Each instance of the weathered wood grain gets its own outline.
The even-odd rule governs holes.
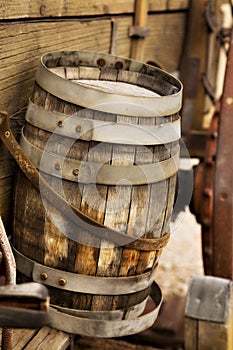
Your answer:
[[[22,350],[26,344],[30,341],[37,332],[37,330],[25,329],[14,329],[13,332],[12,346],[14,350]]]
[[[12,346],[12,350],[33,350],[37,349],[44,350],[64,350],[68,348],[71,343],[71,335],[58,330],[53,329],[46,326],[38,330],[28,329],[13,329]],[[1,337],[0,338],[0,346],[1,344]],[[1,335],[1,329],[0,334]]]
[[[130,56],[131,40],[131,39],[128,34],[129,30],[129,28],[133,23],[133,16],[129,16],[125,17],[115,18],[114,20],[117,25],[116,30],[115,36],[116,38],[115,51],[114,55],[115,54],[119,56],[128,57]]]
[[[145,49],[143,61],[147,62],[152,61],[150,62],[160,63],[166,71],[173,72],[179,69],[180,62],[181,56],[182,58],[183,43],[185,36],[186,13],[179,13],[153,14],[148,16],[148,25],[151,29],[151,33],[145,40]]]
[[[120,232],[126,233],[127,231],[128,212],[129,212],[131,192],[132,190],[131,186],[109,186],[106,201],[106,209],[104,223],[107,227],[113,228]],[[102,265],[102,270],[109,266],[111,266],[110,272],[112,276],[118,276],[121,261],[122,247],[115,248],[111,247],[111,243],[103,242],[103,247],[100,253],[100,259],[101,257],[101,252],[104,257],[103,261],[99,260],[100,266]],[[135,147],[131,146],[128,147],[123,145],[112,145],[111,163],[114,165],[120,165],[133,164],[135,155]],[[135,118],[131,117],[116,116],[116,122],[134,122]],[[108,297],[108,305],[110,302],[110,308],[112,308],[114,297]],[[108,268],[107,270],[102,272],[104,275],[108,274]],[[98,301],[98,297],[94,298]],[[107,261],[107,267],[105,265]]]
[[[233,346],[233,337],[232,324],[232,320],[231,318],[230,323],[228,322],[224,325],[219,325],[218,323],[210,322],[198,321],[198,348],[201,350],[211,350],[215,348],[219,350],[231,350]],[[232,319],[232,313],[231,311],[230,316]]]
[[[46,52],[60,50],[86,50],[104,52],[109,52],[111,29],[111,21],[105,19],[83,22],[71,20],[66,21],[18,23],[0,24],[0,39],[1,43],[0,58],[0,67],[1,71],[0,86],[0,92],[2,97],[0,103],[0,110],[6,110],[10,115],[16,112],[22,107],[27,105],[28,99],[31,94],[35,77],[35,73],[39,63],[40,56]]]
[[[111,27],[111,20],[102,20],[86,22],[74,21],[69,21],[39,22],[4,24],[0,24],[0,38],[1,42],[0,61],[1,76],[0,83],[0,90],[1,94],[0,109],[8,111],[9,114],[15,113],[21,108],[27,105],[28,98],[31,93],[35,76],[35,72],[38,66],[40,56],[46,52],[60,49],[69,50],[87,50],[103,52],[109,52],[110,47]],[[184,12],[176,14],[165,14],[149,16],[149,24],[151,27],[151,35],[145,39],[145,48],[144,61],[161,62],[170,72],[178,68],[183,43],[185,16]],[[130,52],[130,39],[128,36],[128,29],[132,22],[132,17],[126,17],[117,19],[118,23],[116,49],[116,54],[128,57]]]
[[[92,185],[84,185],[83,188],[81,209],[85,214],[103,224],[104,222],[106,201],[107,197],[108,189],[106,185],[94,184]],[[86,159],[90,162],[96,162],[102,164],[109,163],[111,158],[112,146],[111,144],[100,143],[92,141],[90,142],[88,151]],[[107,276],[112,275],[108,268],[109,264],[109,260],[111,260],[111,253],[114,253],[110,250],[109,255],[107,250],[103,252],[101,248],[98,248],[98,254],[93,254],[96,258],[95,262],[92,260],[92,267],[95,271],[95,275],[100,276],[104,276],[106,272]],[[91,296],[91,305],[90,309],[95,310],[111,310],[111,297]],[[93,119],[99,120],[103,119],[113,121],[115,120],[115,116],[107,115],[103,118],[102,114],[97,111],[93,113]],[[97,251],[95,246],[91,248],[87,246],[88,250],[92,249],[93,253]],[[99,242],[100,247],[104,243]],[[87,273],[87,270],[82,273]]]
[[[203,83],[203,76],[207,73],[209,56],[212,61],[213,56],[209,50],[210,49],[208,41],[208,25],[205,19],[205,13],[208,2],[206,1],[190,1],[189,18],[187,28],[187,32],[181,69],[181,78],[184,84],[184,97],[183,114],[182,123],[183,135],[188,135],[191,129],[203,130],[203,115],[206,108],[206,90]],[[218,51],[216,46],[214,50]]]
[[[15,170],[13,166],[12,169],[9,169],[9,173],[6,177],[2,177],[0,180],[0,213],[7,231],[7,234],[10,234],[11,230],[12,221],[11,217],[12,209],[12,197],[13,179],[13,175],[11,170]],[[4,169],[7,162],[8,161],[6,161],[4,165]],[[8,169],[8,166],[5,167]]]
[[[135,7],[134,22],[134,26],[143,28],[148,26],[148,16],[149,4],[148,0],[135,0]],[[143,37],[132,37],[131,48],[130,57],[133,59],[139,60],[143,60],[144,51],[144,47],[145,41]]]
[[[55,2],[51,0],[45,2],[42,0],[37,1],[35,0],[26,0],[22,2],[18,0],[14,1],[10,1],[2,0],[1,5],[1,12],[0,19],[36,18],[51,17],[87,16],[108,15],[130,13],[134,13],[134,0],[128,0],[127,2],[124,0],[110,1],[102,0],[94,1],[96,0],[80,1],[78,2],[74,0],[60,0]],[[188,8],[188,0],[161,0],[159,1],[149,0],[149,11],[183,10]]]
[[[25,350],[46,349],[55,350],[65,350],[70,344],[70,335],[67,334],[61,331],[56,330],[48,327],[44,327],[40,329],[40,330],[33,338],[24,348]]]
[[[30,258],[35,260],[43,264],[44,248],[44,235],[43,237],[44,229],[44,224],[45,210],[41,201],[38,200],[39,196],[38,192],[33,186],[25,177],[20,171],[16,179],[16,188],[14,202],[15,211],[15,215],[13,218],[13,230],[14,232],[13,243],[16,247],[20,245],[22,249],[21,252],[26,255]],[[21,242],[21,237],[22,232],[25,239]],[[40,222],[40,226],[38,226],[38,222]]]
[[[171,13],[166,13],[161,14],[157,13],[148,15],[148,25],[150,28],[150,35],[143,40],[145,40],[144,47],[144,51],[142,59],[144,62],[157,63],[163,66],[165,70],[172,72],[177,71],[180,66],[180,61],[182,57],[183,47],[183,42],[185,38],[185,29],[187,16],[186,12]],[[128,31],[133,22],[133,17],[128,17],[116,18],[117,23],[116,38],[117,38],[116,47],[116,55],[129,57],[131,48],[131,40],[128,35]]]
[[[183,10],[187,9],[189,5],[189,0],[188,1],[186,0],[168,0],[167,3],[167,10],[179,10],[177,9]]]
[[[196,350],[198,347],[198,340],[197,336],[198,332],[198,321],[193,319],[190,319],[186,318],[185,323],[185,345],[188,350]]]
[[[77,336],[73,344],[71,337],[71,335],[48,327],[44,327],[39,330],[21,329],[14,329],[13,334],[12,350],[64,350],[68,348],[71,343],[72,345],[72,349],[77,350],[84,350],[88,349],[92,350],[117,350],[121,349],[128,350],[157,350],[157,348],[144,345],[132,344],[125,341],[113,339],[103,339],[88,337],[83,337]],[[0,347],[1,345],[1,328],[0,330]]]
[[[115,248],[108,242],[102,240],[101,244],[98,257],[96,275],[99,276],[117,276],[118,271],[119,267],[119,258],[121,255],[121,249]],[[96,189],[92,196],[92,198],[94,193],[94,198],[90,199],[90,203],[94,202],[95,203],[100,206],[100,210],[101,210],[103,214],[102,218],[101,223],[106,225],[107,227],[111,227],[111,224],[106,219],[109,210],[106,203],[108,203],[109,190],[108,186],[104,185],[96,185]],[[109,164],[111,161],[114,162],[112,155],[114,146],[111,144],[103,144],[94,143],[98,147],[91,149],[91,156],[90,161],[95,161],[99,162],[103,164]],[[93,296],[92,303],[92,310],[112,310],[112,296]],[[100,80],[111,80],[116,81],[117,77],[117,70],[107,70],[109,69],[101,71]],[[115,122],[117,117],[114,115],[98,113],[96,111],[95,115],[98,119],[103,120],[109,120]],[[112,208],[110,210],[112,215],[114,215],[111,210]]]

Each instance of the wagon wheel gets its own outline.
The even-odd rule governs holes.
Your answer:
[[[216,110],[209,132],[204,162],[199,165],[195,174],[195,182],[193,200],[194,211],[198,220],[202,226],[202,235],[203,257],[205,273],[215,276],[226,278],[233,279],[233,195],[232,158],[233,140],[232,135],[233,121],[232,117],[233,109],[233,99],[231,78],[233,73],[233,45],[231,42],[228,58],[222,99],[220,105]]]

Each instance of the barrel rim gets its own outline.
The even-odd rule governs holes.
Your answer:
[[[102,112],[111,113],[116,113],[120,115],[148,117],[165,116],[176,113],[181,109],[183,85],[177,78],[161,69],[141,62],[119,56],[115,56],[110,54],[85,51],[56,51],[47,53],[42,56],[40,62],[36,75],[36,82],[43,88],[50,93],[68,102],[73,103],[88,108],[95,109]],[[48,68],[56,67],[63,57],[63,66],[69,67],[72,57],[76,57],[71,67],[78,67],[80,61],[90,66],[102,69],[100,62],[109,62],[107,68],[112,68],[114,63],[119,65],[120,69],[124,68],[129,71],[143,74],[149,77],[156,77],[160,83],[165,82],[171,85],[171,93],[165,96],[152,96],[140,97],[110,93],[94,89],[81,85],[75,83],[55,74]],[[48,64],[49,59],[54,60],[54,65]],[[69,62],[68,58],[69,54],[71,57]]]

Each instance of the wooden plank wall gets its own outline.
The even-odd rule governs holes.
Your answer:
[[[132,14],[134,11],[134,0],[118,0],[114,1],[110,0],[88,0],[84,1],[82,0],[78,1],[74,0],[59,0],[55,1],[51,0],[22,0],[24,1],[16,0],[1,0],[1,11],[0,15],[1,19],[24,18],[40,18],[47,17],[88,16],[110,15],[121,14]],[[149,0],[149,11],[186,10],[190,0]]]
[[[134,0],[117,0],[113,1],[101,0],[56,0],[2,0],[0,6],[0,110],[4,110],[14,117],[14,128],[20,126],[22,122],[25,108],[33,87],[35,74],[40,57],[43,53],[55,50],[87,50],[103,52],[129,57],[130,55],[131,40],[128,34],[129,26],[133,25],[134,15]],[[149,25],[151,29],[151,33],[145,40],[144,62],[161,62],[165,69],[172,72],[178,69],[182,52],[188,6],[189,0],[149,0]],[[4,150],[0,155],[0,193],[4,192],[0,199],[0,213],[3,217],[4,223],[8,221],[11,211],[11,190],[14,171],[13,162]]]

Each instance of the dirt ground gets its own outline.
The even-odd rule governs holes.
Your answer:
[[[168,244],[163,251],[160,259],[156,277],[156,282],[159,284],[163,294],[163,298],[166,300],[167,296],[172,295],[186,295],[189,282],[191,275],[203,275],[203,268],[201,248],[201,227],[196,221],[195,216],[191,214],[188,207],[185,212],[181,212],[176,220],[181,221],[176,230],[172,233]]]

